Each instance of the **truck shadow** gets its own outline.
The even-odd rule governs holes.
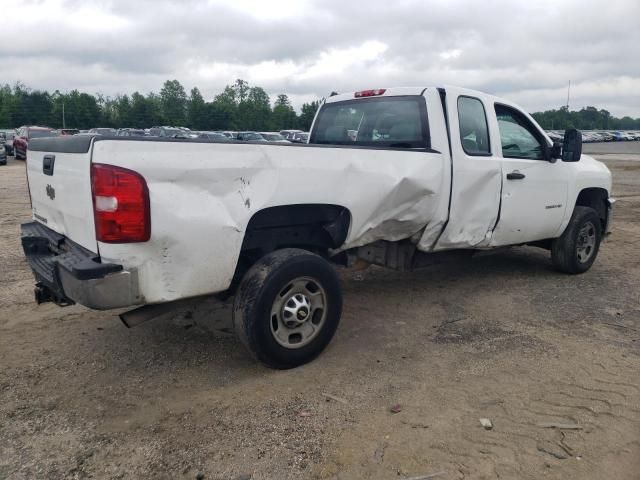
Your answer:
[[[344,287],[344,303],[342,323],[335,338],[320,361],[342,362],[356,353],[367,356],[378,347],[384,350],[404,336],[398,334],[397,325],[413,329],[411,335],[424,341],[433,341],[432,335],[443,325],[460,321],[483,322],[496,331],[512,329],[515,323],[551,322],[560,325],[571,325],[572,318],[583,318],[596,308],[602,308],[602,303],[587,302],[577,308],[572,300],[585,285],[603,280],[597,264],[588,275],[570,276],[555,272],[552,268],[548,252],[533,248],[515,248],[510,250],[465,261],[436,266],[413,272],[398,272],[376,267],[356,272],[343,268],[340,273]],[[198,377],[213,388],[250,377],[282,374],[262,367],[252,359],[234,335],[231,317],[232,300],[224,303],[209,299],[191,307],[186,307],[131,329],[115,324],[110,325],[108,338],[96,336],[88,354],[98,354],[119,359],[117,365],[111,364],[115,374],[144,376],[150,373],[178,381],[181,376]],[[550,297],[557,299],[555,312],[539,315]]]

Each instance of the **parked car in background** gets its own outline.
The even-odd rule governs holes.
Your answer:
[[[76,129],[68,129],[64,128],[56,131],[59,136],[75,135],[76,134],[80,133],[80,130]]]
[[[170,127],[159,127],[157,130],[157,134],[154,136],[156,136],[164,138],[172,138],[176,135],[182,134],[185,132],[184,131],[178,128]],[[152,131],[154,130],[152,127]]]
[[[140,129],[128,128],[124,128],[119,130],[118,129],[117,136],[131,137],[133,136],[136,137],[144,136],[146,135],[144,130]]]
[[[249,141],[266,142],[267,140],[260,134],[256,132],[252,132],[248,131],[246,132],[240,132],[237,137],[237,140],[244,141]]]
[[[2,143],[3,143],[4,149],[7,155],[12,155],[14,154],[14,150],[13,143],[15,136],[15,131],[7,131],[9,132],[5,132],[5,138]]]
[[[605,131],[601,131],[600,134],[605,142],[609,142],[614,140],[613,134],[612,136],[611,133]]]
[[[29,141],[34,138],[48,137],[57,136],[56,132],[52,129],[48,127],[36,126],[21,126],[17,131],[13,142],[14,152],[14,158],[25,160]]]
[[[274,132],[259,132],[262,137],[267,141],[269,142],[286,144],[291,143],[289,140],[285,139],[285,137],[278,133]]]
[[[293,143],[307,143],[309,139],[309,133],[303,132],[298,132],[300,133],[295,133],[289,140]]]
[[[7,163],[7,154],[4,148],[0,148],[0,165],[6,165]]]
[[[170,138],[183,139],[193,139],[198,138],[198,132],[196,132],[179,129],[178,133],[173,134]]]
[[[302,130],[290,129],[292,130],[282,130],[279,132],[285,139],[289,140],[297,133],[302,133]]]
[[[94,134],[105,136],[114,136],[117,134],[117,130],[113,128],[93,128],[89,130],[89,133]]]
[[[551,138],[552,141],[557,142],[562,142],[563,140],[564,135],[562,135],[559,133],[555,131],[546,131],[547,135]]]
[[[238,135],[238,132],[234,131],[221,131],[223,132],[220,132],[228,138],[234,140],[236,140]]]
[[[631,132],[623,131],[622,133],[621,131],[622,137],[622,139],[625,141],[634,141],[635,139],[635,138]]]
[[[228,142],[230,140],[227,136],[220,132],[215,132],[203,131],[198,133],[197,138],[204,139],[206,139],[216,141]]]

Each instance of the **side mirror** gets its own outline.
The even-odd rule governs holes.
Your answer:
[[[562,160],[565,162],[576,162],[580,160],[582,153],[582,133],[576,129],[569,129],[565,131],[562,150]]]

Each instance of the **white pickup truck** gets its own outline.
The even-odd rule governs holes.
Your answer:
[[[562,146],[554,143],[528,114],[509,101],[475,91],[452,87],[377,89],[333,96],[323,103],[314,120],[308,145],[88,136],[42,139],[30,141],[27,164],[33,221],[22,225],[22,246],[36,278],[36,301],[66,305],[76,302],[97,310],[136,306],[137,319],[182,299],[219,293],[234,295],[233,322],[241,341],[257,359],[274,368],[290,368],[310,361],[328,345],[338,325],[342,306],[340,282],[332,264],[370,263],[398,269],[411,269],[497,247],[528,244],[550,250],[553,265],[564,273],[582,273],[592,266],[612,217],[611,176],[605,165],[581,153],[581,137],[575,129],[567,132]]]

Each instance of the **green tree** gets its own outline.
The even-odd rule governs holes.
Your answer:
[[[176,126],[184,126],[186,122],[187,102],[187,96],[184,87],[180,84],[178,80],[167,80],[164,84],[160,92],[160,96],[163,116],[167,123]]]
[[[187,123],[190,128],[198,130],[203,130],[209,128],[207,118],[207,112],[206,103],[198,88],[194,87],[190,93],[187,112]]]
[[[163,117],[162,108],[162,103],[161,99],[159,95],[151,91],[146,98],[147,102],[149,122],[146,127],[162,125],[167,123]]]
[[[234,90],[237,103],[241,103],[247,100],[250,90],[249,83],[241,79],[237,79],[234,84],[231,88]]]
[[[240,101],[238,108],[238,119],[240,128],[244,130],[252,130],[261,131],[269,128],[271,117],[270,99],[265,90],[260,87],[251,87],[245,101]]]
[[[150,110],[147,98],[137,91],[131,95],[131,107],[130,111],[131,127],[138,128],[143,128],[151,126]]]
[[[297,116],[293,108],[290,103],[288,96],[285,94],[279,94],[276,100],[271,118],[271,129],[275,130],[292,129],[297,127]]]
[[[304,103],[301,108],[301,114],[299,118],[299,128],[300,128],[308,132],[311,127],[314,118],[319,107],[320,103],[319,101],[313,101],[310,103]]]

